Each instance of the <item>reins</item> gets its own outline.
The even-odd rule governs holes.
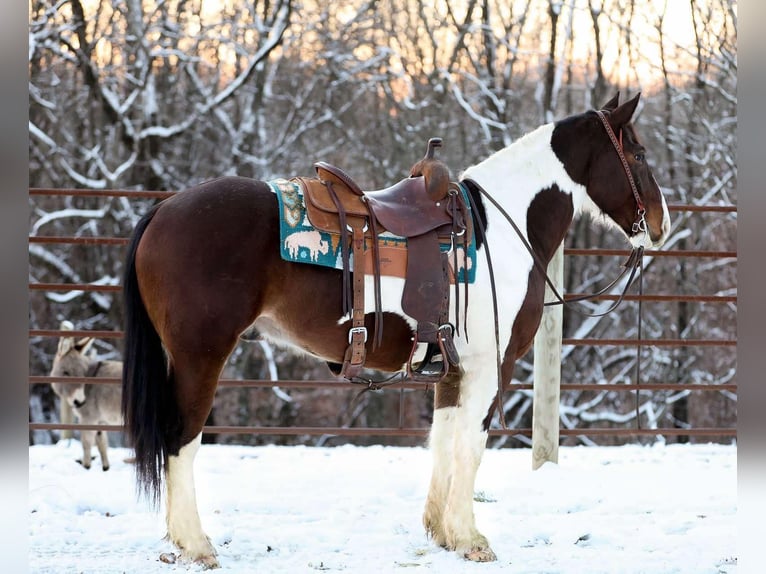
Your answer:
[[[535,251],[512,218],[502,206],[481,186],[473,180],[463,180],[471,182],[487,200],[495,206],[506,221],[510,224],[525,247],[532,257],[534,266],[541,272],[544,280],[557,300],[544,303],[544,306],[561,305],[570,305],[576,302],[597,298],[610,290],[630,271],[630,275],[618,299],[605,311],[598,313],[593,313],[581,310],[576,307],[568,307],[588,317],[597,317],[604,316],[613,311],[622,303],[627,292],[634,280],[637,270],[642,264],[644,247],[633,248],[627,261],[622,265],[623,269],[616,279],[596,293],[583,295],[567,300],[560,294],[547,272],[547,266]],[[483,238],[491,289],[493,307],[498,383],[498,393],[497,398],[499,418],[503,429],[508,430],[502,406],[503,383],[502,378],[502,363],[499,336],[499,322],[497,302],[497,296],[492,262],[487,239],[483,223],[477,218],[478,226]],[[468,194],[472,210],[477,211],[473,195]]]
[[[636,363],[636,417],[638,425],[640,415],[639,392],[642,326],[641,309],[643,290],[643,246],[633,248],[627,260],[622,265],[623,269],[617,277],[605,287],[594,293],[565,299],[559,292],[547,272],[547,266],[536,252],[508,212],[480,185],[472,179],[465,179],[458,184],[468,198],[472,212],[476,215],[475,222],[484,245],[491,290],[494,321],[494,333],[496,344],[496,364],[498,383],[496,400],[500,422],[503,430],[508,430],[503,407],[502,397],[504,389],[502,374],[502,360],[500,347],[499,322],[496,286],[489,245],[484,224],[481,219],[478,208],[472,194],[464,186],[464,182],[470,182],[499,212],[511,226],[532,258],[533,264],[542,275],[555,298],[554,301],[545,302],[543,306],[565,305],[597,298],[612,290],[629,271],[629,276],[622,291],[613,304],[603,312],[595,313],[584,311],[573,306],[568,307],[587,317],[602,317],[614,311],[622,303],[638,272],[639,280],[638,321],[638,341]],[[623,150],[622,141],[622,129],[617,137],[602,111],[596,109],[595,113],[602,123],[622,165],[636,202],[637,216],[631,228],[634,233],[642,232],[647,233],[646,210]],[[357,395],[356,400],[366,391],[377,390],[406,381],[405,373],[396,373],[381,381],[374,381],[356,376],[354,382],[368,385]]]
[[[542,274],[544,279],[554,296],[557,300],[544,303],[544,306],[563,305],[568,305],[572,303],[597,298],[609,291],[630,271],[630,277],[618,299],[606,311],[599,313],[591,313],[572,307],[578,312],[586,316],[593,317],[603,316],[615,310],[622,302],[627,291],[634,279],[639,262],[643,255],[643,247],[634,248],[626,262],[622,264],[623,270],[615,280],[595,293],[577,296],[566,300],[559,292],[547,273],[547,266],[535,251],[512,218],[507,212],[486,190],[473,180],[465,180],[470,182],[497,208],[500,213],[513,228],[522,243],[532,257],[534,264]],[[492,281],[491,261],[488,256],[488,266],[490,270],[490,277]],[[471,199],[473,209],[473,199]]]
[[[546,283],[557,300],[545,302],[543,306],[564,305],[596,298],[611,290],[630,270],[630,274],[622,292],[614,303],[605,311],[598,313],[590,313],[574,307],[570,308],[588,317],[600,317],[612,312],[621,304],[636,275],[636,271],[641,268],[639,275],[639,295],[643,295],[642,280],[643,268],[642,264],[644,247],[633,248],[628,259],[623,265],[623,270],[615,280],[596,293],[575,297],[568,300],[561,296],[547,272],[547,266],[533,248],[513,219],[501,205],[480,185],[475,180],[465,179],[470,182],[489,202],[493,204],[514,230],[524,246],[532,257],[534,266],[541,272]],[[634,233],[647,232],[647,225],[645,217],[646,210],[623,150],[622,141],[622,133],[617,137],[602,111],[596,110],[597,116],[603,125],[623,167],[637,205],[637,217],[631,228]],[[499,418],[503,429],[507,430],[503,407],[502,396],[504,386],[502,376],[502,362],[500,354],[499,322],[496,291],[490,253],[484,226],[479,217],[476,218],[483,238],[490,280],[493,306],[498,385],[496,398]],[[640,342],[637,348],[636,370],[637,386],[640,379],[640,357],[641,347]],[[638,325],[638,338],[641,339],[641,299],[639,296]],[[471,208],[478,214],[473,196],[469,193]],[[639,399],[637,390],[636,406],[637,422],[639,413]]]

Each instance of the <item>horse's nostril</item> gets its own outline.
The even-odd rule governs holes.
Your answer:
[[[74,402],[74,406],[77,408],[81,408],[85,403],[85,401],[76,400],[75,398]]]

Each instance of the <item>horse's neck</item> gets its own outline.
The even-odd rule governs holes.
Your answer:
[[[463,178],[475,181],[499,202],[542,258],[548,261],[566,234],[574,215],[580,211],[586,196],[585,188],[571,179],[562,163],[552,150],[550,143],[554,125],[546,124],[464,172]],[[484,201],[488,222],[488,239],[493,241],[493,234],[504,243],[508,235],[509,223],[491,203]]]

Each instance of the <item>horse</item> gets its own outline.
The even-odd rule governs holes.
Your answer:
[[[231,176],[202,183],[156,204],[136,225],[129,244],[124,276],[125,348],[123,379],[123,409],[128,434],[135,448],[138,490],[157,504],[165,478],[167,538],[180,549],[180,559],[210,568],[219,566],[215,548],[202,529],[195,495],[193,462],[200,446],[203,426],[211,409],[219,375],[240,334],[253,327],[274,340],[289,344],[334,366],[342,362],[348,343],[351,320],[342,307],[343,274],[337,269],[284,261],[280,256],[278,201],[266,182]],[[492,260],[502,360],[498,365],[491,301],[489,265],[476,265],[470,311],[463,322],[471,342],[463,335],[454,339],[461,358],[460,367],[434,386],[434,414],[428,442],[432,453],[432,474],[423,512],[423,526],[434,543],[478,563],[497,559],[487,539],[476,527],[473,509],[474,483],[498,401],[498,370],[501,388],[510,384],[515,361],[529,349],[541,319],[546,274],[535,258],[547,265],[577,214],[589,213],[624,236],[633,247],[660,247],[669,236],[670,220],[666,203],[646,159],[647,152],[632,122],[641,93],[620,105],[619,93],[602,107],[545,124],[464,171],[459,181],[470,193],[479,254],[490,245],[500,246]],[[384,278],[381,295],[385,328],[378,346],[366,341],[366,367],[392,373],[402,371],[410,353],[415,325],[401,308],[402,279]],[[514,221],[530,250],[506,221],[507,215]],[[365,328],[373,328],[373,312],[365,314]]]
[[[92,425],[101,424],[122,425],[121,398],[121,388],[115,385],[88,385],[79,382],[75,383],[54,382],[50,384],[54,392],[69,405],[80,423]],[[71,336],[62,336],[59,342],[50,373],[51,377],[120,377],[123,370],[123,362],[110,360],[102,361],[90,357],[88,353],[95,340],[92,336],[79,339]],[[108,436],[106,431],[81,430],[81,438],[83,457],[78,462],[86,469],[91,469],[91,452],[94,441],[99,452],[103,471],[109,470],[110,466],[108,456]],[[61,324],[61,330],[73,330],[73,323],[64,320]]]

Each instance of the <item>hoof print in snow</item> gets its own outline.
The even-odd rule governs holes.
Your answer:
[[[176,562],[176,555],[173,553],[162,553],[159,557],[159,561],[169,564],[175,564]]]

